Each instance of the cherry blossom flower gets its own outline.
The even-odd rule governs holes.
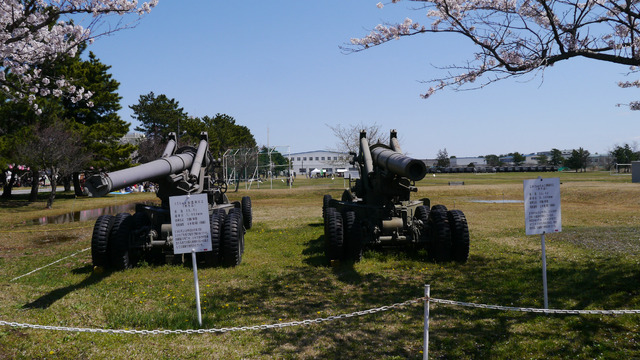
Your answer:
[[[138,0],[1,0],[0,5],[0,56],[3,60],[0,64],[0,90],[8,99],[21,99],[26,96],[33,103],[33,96],[45,96],[49,94],[60,96],[67,94],[73,99],[88,99],[92,94],[85,94],[83,89],[76,89],[72,84],[72,79],[54,79],[42,76],[39,67],[44,62],[56,61],[62,55],[75,56],[81,43],[90,42],[97,37],[109,34],[128,27],[142,15],[148,13],[157,5],[158,1],[154,0],[138,5]],[[113,13],[121,16],[132,15],[136,17],[131,23],[118,22],[115,27],[100,28],[105,22],[103,17]]]
[[[479,88],[508,77],[521,76],[551,66],[556,62],[581,57],[631,66],[640,66],[640,2],[621,0],[566,0],[562,1],[530,0],[411,0],[412,5],[420,2],[421,6],[410,5],[424,18],[406,18],[404,22],[395,24],[380,24],[364,36],[350,39],[350,43],[342,47],[343,51],[350,52],[362,51],[404,37],[422,34],[453,33],[466,37],[477,47],[467,60],[461,59],[461,65],[455,64],[446,66],[446,76],[428,81],[434,84],[421,96],[426,99],[439,90],[450,87],[456,89]],[[626,87],[636,86],[634,82],[625,83]],[[424,21],[430,25],[420,25],[416,20]],[[377,7],[382,9],[385,5],[378,2]],[[401,0],[391,0],[392,5]]]

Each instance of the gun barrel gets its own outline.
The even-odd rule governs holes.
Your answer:
[[[205,155],[208,149],[208,136],[206,132],[201,133],[201,139],[197,149],[197,152],[190,171],[192,177],[198,177],[204,161],[205,161]]]
[[[411,158],[404,155],[393,150],[380,145],[374,145],[371,149],[371,154],[374,162],[379,166],[391,172],[414,181],[418,181],[424,178],[427,172],[426,164],[423,161]]]
[[[115,191],[145,181],[151,181],[159,179],[169,175],[178,173],[191,167],[196,153],[190,152],[183,153],[155,160],[138,166],[109,173],[103,173],[94,175],[88,178],[85,185],[89,195],[93,197],[104,196],[110,192]]]
[[[361,132],[360,139],[360,152],[363,159],[364,170],[367,175],[373,172],[373,162],[371,154],[369,148],[369,144],[365,132]]]

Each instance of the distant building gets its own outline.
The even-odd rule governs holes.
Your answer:
[[[597,154],[590,154],[588,158],[588,162],[587,167],[595,168],[608,169],[612,164],[612,160],[609,154],[601,154],[595,153]]]
[[[319,176],[343,174],[354,171],[357,175],[357,168],[353,167],[349,162],[353,157],[346,153],[322,150],[294,153],[290,154],[289,158],[292,165],[294,175],[313,176],[317,175]]]
[[[487,165],[485,157],[454,157],[450,159],[450,167],[474,167],[481,166],[483,167]]]
[[[423,159],[422,161],[424,162],[428,169],[429,168],[436,167],[438,160],[436,159]]]
[[[140,141],[144,139],[145,137],[146,136],[142,133],[136,132],[130,132],[125,135],[121,138],[119,142],[122,144],[129,144],[138,145]]]

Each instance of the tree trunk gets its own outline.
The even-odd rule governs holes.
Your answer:
[[[62,178],[64,189],[65,192],[70,192],[71,190],[71,175],[67,175]]]
[[[36,169],[32,169],[32,179],[31,190],[29,198],[29,202],[35,202],[37,201],[39,186],[39,171]]]
[[[84,194],[83,189],[80,183],[79,177],[80,173],[76,172],[74,172],[73,175],[73,181],[74,191],[76,196],[83,196]]]
[[[52,207],[53,202],[55,198],[56,193],[57,181],[57,171],[54,170],[56,169],[51,169],[51,175],[50,179],[51,187],[51,192],[47,202],[46,207],[47,209],[51,209]]]
[[[3,187],[2,199],[7,199],[11,198],[12,194],[11,195],[13,185],[14,185],[16,178],[16,173],[17,172],[13,171],[10,179]]]

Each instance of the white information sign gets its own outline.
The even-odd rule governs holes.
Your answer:
[[[524,180],[525,223],[526,227],[526,235],[534,235],[548,233],[553,233],[562,231],[561,226],[560,186],[560,178],[537,178],[539,179]]]
[[[190,253],[194,250],[198,252],[211,251],[211,241],[207,194],[196,194],[196,195],[176,196],[170,197],[171,218],[173,239],[174,254],[179,254]]]

